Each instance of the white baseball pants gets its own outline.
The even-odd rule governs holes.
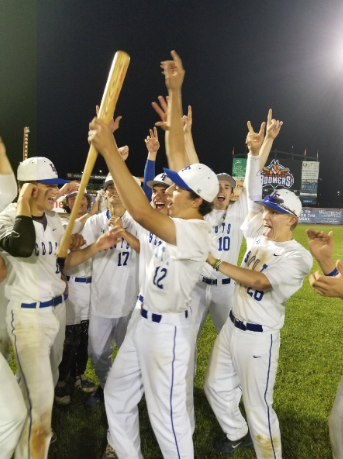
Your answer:
[[[337,391],[336,396],[332,410],[329,419],[329,430],[331,443],[333,454],[333,459],[343,459],[343,376],[342,378]]]
[[[51,435],[51,416],[54,397],[54,388],[58,378],[58,366],[62,357],[65,327],[65,305],[64,300],[60,305],[52,307],[29,309],[22,309],[20,303],[9,301],[7,316],[7,324],[18,366],[18,375],[20,379],[20,386],[27,409],[26,421],[20,437],[18,445],[15,451],[15,459],[47,459]]]
[[[234,281],[231,280],[230,284],[225,284],[211,285],[198,281],[195,286],[192,292],[192,299],[190,304],[193,320],[197,328],[198,338],[200,334],[208,314],[210,314],[218,334],[225,323],[228,317],[230,309],[232,309],[232,303],[234,287]]]
[[[279,331],[273,332],[259,332],[243,331],[235,327],[229,318],[217,338],[211,352],[204,385],[206,396],[223,430],[231,441],[238,440],[247,434],[248,427],[236,403],[235,396],[235,389],[241,384],[244,403],[250,431],[254,444],[256,454],[258,459],[270,458],[275,459],[281,459],[281,438],[277,416],[273,409],[273,393],[278,361],[280,340]]]
[[[103,388],[112,367],[112,356],[115,343],[119,349],[123,342],[126,334],[128,323],[131,317],[131,313],[124,317],[118,318],[105,318],[96,316],[91,313],[90,317],[88,335],[88,354],[91,360],[95,372],[102,388]]]
[[[191,359],[194,354],[195,338],[194,329],[190,317],[186,318],[185,313],[179,314],[163,314],[160,324],[152,321],[150,311],[147,318],[141,317],[139,309],[135,309],[125,340],[117,355],[105,387],[105,406],[109,425],[108,442],[115,450],[120,459],[141,459],[138,411],[138,404],[144,393],[146,398],[149,417],[164,459],[173,459],[177,458],[190,459],[194,458],[191,423],[187,409],[187,384],[191,386],[187,380],[188,367],[193,364]]]
[[[2,459],[11,459],[20,437],[27,414],[27,410],[19,387],[14,375],[4,357],[0,353],[0,439],[0,450]]]
[[[66,325],[73,325],[81,323],[81,321],[85,320],[89,320],[90,306],[90,295],[91,283],[86,283],[76,282],[74,276],[69,276],[70,278],[68,282],[68,297],[66,300]]]

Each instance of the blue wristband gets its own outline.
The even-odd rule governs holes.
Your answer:
[[[329,276],[331,277],[335,276],[339,274],[339,272],[337,268],[335,268],[331,273],[325,274],[325,276]]]

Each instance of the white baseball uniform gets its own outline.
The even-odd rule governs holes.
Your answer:
[[[214,269],[205,262],[200,278],[196,284],[192,293],[192,300],[191,305],[193,313],[193,317],[199,334],[203,326],[209,312],[210,313],[218,334],[226,321],[232,302],[234,288],[234,284],[232,280]],[[212,210],[205,218],[211,226],[211,244],[210,251],[217,258],[233,264],[237,264],[241,244],[243,236],[240,228],[248,213],[247,198],[243,192],[238,201],[232,204],[225,210]]]
[[[186,406],[187,378],[189,364],[194,354],[195,336],[193,324],[188,307],[191,298],[190,294],[208,254],[210,244],[208,223],[202,220],[184,220],[175,218],[174,221],[176,229],[176,246],[158,240],[146,274],[145,285],[143,289],[145,297],[140,296],[124,342],[118,353],[105,387],[105,404],[109,426],[108,441],[120,457],[134,459],[141,458],[137,405],[145,391],[150,420],[164,458],[193,458],[192,428]],[[151,235],[152,244],[155,236]]]
[[[27,410],[19,387],[11,369],[5,359],[9,357],[9,338],[6,325],[6,311],[8,300],[5,298],[4,291],[6,280],[0,284],[0,306],[1,310],[0,315],[0,351],[4,356],[0,354],[0,449],[2,459],[11,459],[18,442],[27,414]],[[4,175],[0,174],[0,212],[16,197],[17,191],[17,187],[14,174],[9,175]],[[2,253],[2,257],[6,260],[6,255]]]
[[[245,180],[246,186],[246,192],[241,194],[238,201],[228,206],[227,210],[214,210],[204,218],[211,224],[211,253],[217,258],[229,263],[237,265],[238,258],[243,236],[240,228],[248,214],[249,207],[253,207],[253,201],[258,200],[262,198],[262,185],[259,172],[259,156],[253,156],[249,153],[247,163],[247,168]],[[194,319],[199,335],[206,319],[208,313],[210,313],[217,332],[219,333],[227,318],[232,305],[234,285],[230,278],[226,277],[219,272],[215,270],[209,265],[205,264],[200,277],[193,291],[191,305]]]
[[[64,296],[65,284],[62,280],[59,266],[57,262],[56,249],[64,232],[59,216],[52,211],[45,211],[46,223],[45,231],[43,224],[33,219],[36,235],[35,247],[31,256],[27,258],[15,257],[7,254],[7,268],[8,272],[5,293],[6,297],[10,300],[7,309],[7,325],[17,361],[21,389],[27,409],[27,418],[15,454],[16,459],[25,459],[35,455],[35,448],[43,448],[47,457],[51,434],[51,415],[54,396],[54,387],[58,379],[58,366],[62,357],[65,326],[65,309]],[[0,217],[0,229],[2,238],[12,230],[15,220],[16,208],[3,211]]]
[[[248,427],[236,404],[234,393],[236,388],[241,385],[251,435],[258,459],[267,457],[281,459],[281,441],[278,420],[272,407],[274,382],[276,375],[280,341],[280,331],[284,322],[286,301],[302,286],[303,280],[312,267],[312,255],[293,239],[285,242],[277,242],[266,239],[262,234],[262,211],[241,226],[247,241],[247,251],[241,266],[247,269],[263,272],[273,287],[262,292],[236,283],[233,305],[230,315],[216,340],[210,357],[205,380],[205,392],[211,406],[222,428],[231,441],[239,440],[247,434]]]
[[[89,330],[89,346],[88,351],[96,374],[103,388],[112,365],[112,359],[114,340],[119,348],[125,336],[129,319],[137,299],[138,291],[138,255],[123,238],[122,241],[107,249],[96,254],[92,259],[91,308]],[[103,234],[109,230],[110,214],[108,210],[88,219],[84,228],[82,234],[88,245],[92,244]],[[126,210],[121,218],[123,227],[135,236],[135,223]]]

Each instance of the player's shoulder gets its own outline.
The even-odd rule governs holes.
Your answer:
[[[175,218],[171,219],[173,220],[175,224],[179,229],[183,229],[189,233],[189,232],[200,233],[208,234],[211,230],[211,226],[209,222],[204,219],[190,219]]]
[[[295,257],[297,257],[303,264],[307,266],[311,269],[313,264],[313,258],[311,254],[304,246],[294,239],[291,239],[293,240],[287,242],[285,248],[285,252],[286,258]]]

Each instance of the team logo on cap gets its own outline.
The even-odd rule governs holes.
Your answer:
[[[51,163],[49,164],[53,172],[57,175],[57,170],[55,166]]]
[[[284,167],[283,165],[279,163],[279,160],[273,159],[270,164],[266,167],[262,169],[261,173],[262,183],[263,186],[271,186],[275,188],[279,186],[286,188],[291,188],[294,183],[294,177],[289,168]]]
[[[162,173],[161,176],[161,181],[165,181],[165,180],[167,177],[168,176],[164,173]]]

